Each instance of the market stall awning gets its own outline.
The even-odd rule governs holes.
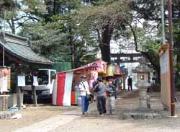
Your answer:
[[[28,39],[23,37],[17,36],[10,34],[1,32],[0,35],[1,39],[0,37],[0,46],[3,47],[4,47],[6,53],[8,53],[26,62],[42,64],[48,64],[48,65],[52,64],[52,62],[44,57],[41,56],[33,51],[30,46],[28,42]]]
[[[99,72],[105,72],[106,71],[106,67],[107,63],[102,60],[99,59],[91,63],[85,65],[77,68],[73,70],[76,71],[82,70],[85,69],[94,69],[98,71]]]

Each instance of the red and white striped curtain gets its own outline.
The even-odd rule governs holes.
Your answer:
[[[72,86],[73,76],[73,72],[67,72],[63,73],[57,73],[57,77],[56,88],[55,86],[53,90],[52,101],[53,105],[66,106],[71,106],[71,94]]]

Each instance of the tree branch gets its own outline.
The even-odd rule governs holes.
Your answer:
[[[102,43],[100,32],[99,29],[96,29],[97,33],[98,40],[99,44],[100,47]]]
[[[138,52],[142,52],[138,50],[138,46],[136,33],[131,24],[127,22],[127,23],[129,26],[133,35],[135,47],[135,50]]]

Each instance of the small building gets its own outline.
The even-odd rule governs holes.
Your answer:
[[[44,57],[38,54],[33,51],[30,45],[30,41],[26,38],[3,32],[0,32],[0,66],[5,67],[10,67],[11,69],[11,79],[14,82],[16,75],[22,73],[26,73],[30,71],[35,70],[39,68],[50,68],[52,65],[52,61],[51,61]],[[15,86],[14,84],[13,86]]]

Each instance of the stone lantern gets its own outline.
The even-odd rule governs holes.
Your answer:
[[[145,59],[141,59],[140,64],[132,71],[135,73],[137,73],[137,83],[134,85],[139,88],[139,109],[150,109],[150,97],[147,93],[147,88],[150,87],[151,84],[149,83],[148,78],[149,74],[151,70],[145,63]]]

